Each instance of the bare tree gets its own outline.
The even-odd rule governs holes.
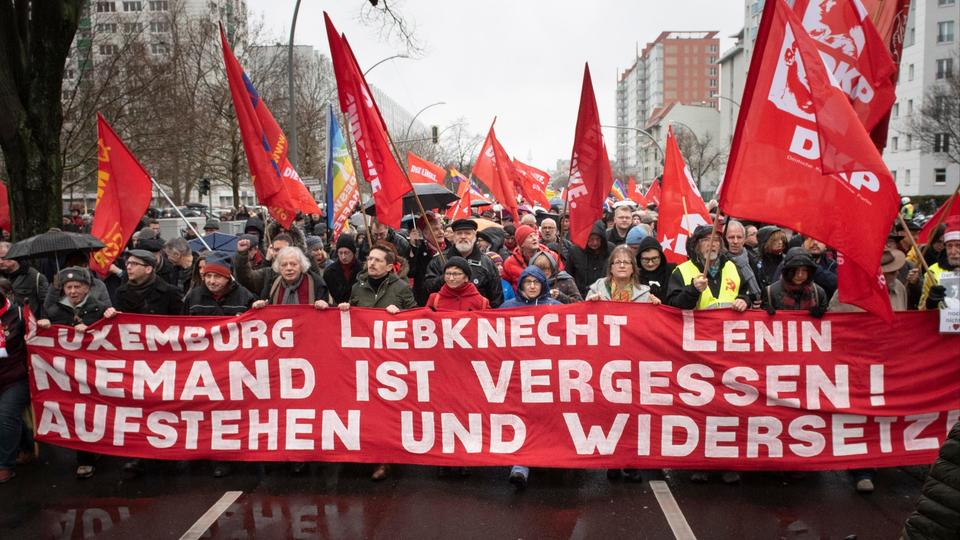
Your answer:
[[[952,63],[954,67],[950,75],[929,86],[924,96],[923,103],[919,110],[903,122],[903,131],[910,134],[919,141],[923,152],[936,154],[947,163],[960,164],[960,75],[956,67],[960,62],[960,54],[955,54]]]
[[[409,56],[417,56],[423,53],[423,49],[416,37],[416,26],[402,15],[403,2],[390,0],[369,0],[369,5],[365,3],[360,9],[359,20],[366,25],[379,28],[380,35],[387,39],[394,40],[405,47]]]
[[[729,149],[720,147],[709,132],[704,132],[695,136],[686,129],[682,129],[674,132],[681,153],[699,190],[704,191],[703,179],[710,176],[716,172],[720,172],[725,165]]]
[[[476,133],[471,132],[469,125],[465,118],[461,117],[440,130],[440,146],[437,160],[447,167],[453,166],[465,175],[470,173],[481,144],[483,143],[484,137]]]

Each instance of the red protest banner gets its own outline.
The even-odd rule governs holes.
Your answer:
[[[97,197],[91,235],[102,241],[105,247],[89,255],[89,268],[102,276],[106,276],[112,263],[122,251],[148,207],[152,198],[152,182],[149,174],[113,130],[107,121],[98,112],[97,116],[98,136],[98,158]]]
[[[816,320],[801,313],[752,311],[739,315],[727,310],[694,312],[641,304],[581,304],[480,312],[407,311],[391,316],[380,310],[318,311],[311,306],[268,307],[233,318],[196,318],[120,315],[79,334],[66,326],[44,330],[29,339],[30,381],[39,441],[107,454],[169,459],[196,459],[382,462],[445,465],[502,465],[521,463],[535,466],[814,470],[894,466],[932,462],[948,429],[960,418],[960,363],[955,362],[960,336],[938,334],[936,312],[899,313],[891,326],[865,314],[831,314]],[[901,345],[909,341],[924,355],[913,355]]]
[[[408,170],[408,176],[412,183],[433,183],[443,185],[443,181],[446,175],[445,169],[429,161],[423,159],[412,152],[407,152]]]

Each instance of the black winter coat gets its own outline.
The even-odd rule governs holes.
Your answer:
[[[101,319],[105,311],[109,306],[94,295],[92,291],[88,295],[86,301],[78,307],[68,306],[62,303],[48,304],[45,310],[45,318],[50,320],[52,324],[58,324],[70,326],[75,326],[79,324],[90,325]]]
[[[22,306],[12,301],[7,310],[0,318],[3,330],[6,334],[6,342],[7,358],[0,358],[0,392],[20,381],[27,379],[27,353],[24,339],[25,329],[23,319]]]
[[[49,286],[47,279],[35,269],[24,263],[20,263],[19,269],[11,274],[0,274],[11,281],[16,302],[23,306],[28,306],[35,316],[40,317],[42,313],[42,306],[48,292]]]
[[[933,465],[923,485],[915,512],[907,519],[902,532],[902,537],[908,540],[960,539],[960,421],[952,429],[940,449],[939,457]]]
[[[503,292],[501,278],[496,266],[490,258],[480,252],[479,247],[475,244],[473,250],[466,256],[461,255],[452,245],[443,252],[446,259],[456,256],[460,256],[467,260],[471,270],[472,282],[477,288],[481,295],[488,299],[492,308],[499,307],[503,302]],[[438,253],[433,257],[428,266],[425,278],[425,286],[428,292],[438,292],[444,283],[443,278],[443,263]]]
[[[598,234],[603,240],[598,250],[591,250],[574,245],[571,248],[565,263],[567,272],[573,276],[582,295],[586,297],[591,285],[599,279],[606,276],[607,268],[607,261],[610,253],[615,246],[606,239],[606,232],[601,221],[597,221],[590,234]]]
[[[135,289],[128,280],[117,289],[117,303],[115,307],[121,312],[157,315],[180,315],[183,309],[182,294],[179,288],[168,283],[160,277],[155,277],[152,283],[142,290]]]
[[[204,284],[197,285],[189,291],[184,299],[183,314],[197,316],[230,316],[245,312],[257,298],[254,294],[234,281],[230,281],[228,293],[216,300]]]
[[[361,271],[360,266],[358,262],[354,262],[353,271],[349,279],[345,275],[343,267],[339,260],[335,260],[323,273],[323,279],[335,304],[338,304],[349,301],[353,285],[357,282],[357,277]]]

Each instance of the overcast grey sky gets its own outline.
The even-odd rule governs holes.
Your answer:
[[[722,52],[734,43],[729,37],[739,31],[743,22],[743,0],[595,0],[591,1],[473,0],[410,0],[391,2],[413,24],[424,53],[417,59],[394,59],[369,72],[368,82],[379,87],[413,114],[425,106],[440,101],[447,103],[425,111],[418,120],[443,127],[461,116],[467,119],[472,131],[485,135],[495,115],[497,136],[510,154],[543,169],[554,169],[557,159],[570,159],[584,64],[589,62],[602,123],[615,124],[615,89],[619,71],[631,65],[636,51],[663,31],[719,30]],[[362,68],[405,50],[397,40],[380,36],[378,28],[361,24],[357,15],[366,0],[302,1],[295,42],[312,45],[329,57],[329,51],[323,23],[323,9],[327,10],[338,30],[346,34]],[[287,37],[295,0],[247,0],[252,17],[263,20],[267,35]],[[614,130],[604,130],[609,153],[613,154]]]

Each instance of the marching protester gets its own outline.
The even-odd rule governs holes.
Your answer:
[[[539,229],[542,243],[546,245],[550,250],[559,255],[561,261],[565,263],[574,245],[568,238],[560,235],[557,223],[554,219],[548,217],[541,221]]]
[[[59,271],[51,288],[57,298],[55,303],[46,305],[44,309],[44,318],[37,321],[38,328],[48,328],[53,324],[72,326],[79,332],[85,332],[87,327],[104,317],[109,318],[115,314],[114,309],[94,294],[91,285],[94,279],[87,268],[72,266]],[[97,456],[89,452],[77,451],[76,456],[77,463],[76,476],[79,479],[91,478],[95,472],[95,463]]]
[[[235,276],[238,282],[248,290],[258,292],[276,279],[277,275],[273,268],[273,264],[279,251],[294,244],[294,238],[286,233],[277,233],[270,243],[266,260],[270,263],[259,268],[253,268],[250,260],[251,242],[245,238],[237,241],[236,253],[233,262],[235,269]],[[316,270],[315,263],[311,262],[311,269]],[[303,248],[298,246],[302,253]]]
[[[161,315],[180,315],[183,309],[182,294],[179,288],[168,283],[156,274],[157,261],[151,252],[144,250],[131,250],[127,255],[125,263],[127,279],[116,291],[116,311],[126,313]],[[122,466],[125,473],[136,476],[144,473],[144,460],[135,459],[127,462]],[[170,239],[168,243],[178,239]]]
[[[611,243],[615,245],[625,244],[627,235],[633,226],[632,205],[629,201],[620,201],[615,206],[613,216],[613,225],[607,232],[606,239]]]
[[[472,272],[469,263],[461,257],[455,256],[447,260],[443,268],[444,284],[439,291],[431,294],[425,304],[428,308],[467,311],[490,309],[490,301],[481,295],[474,284],[470,281]]]
[[[758,230],[758,254],[755,269],[755,273],[759,288],[763,290],[777,281],[777,269],[782,262],[784,254],[787,249],[787,237],[785,232],[777,226],[769,225]]]
[[[391,315],[401,311],[418,307],[408,284],[396,274],[396,266],[398,262],[395,247],[386,241],[381,241],[374,245],[367,255],[365,271],[358,276],[357,281],[353,286],[349,300],[338,305],[341,310],[349,310],[351,306],[383,309]],[[387,478],[390,472],[390,464],[377,464],[371,476],[372,481],[381,481]]]
[[[830,299],[822,287],[814,282],[814,275],[819,267],[807,251],[800,246],[789,249],[784,259],[780,280],[766,288],[762,293],[764,306],[771,316],[778,310],[807,311],[811,316],[819,318],[825,313]]]
[[[22,415],[29,402],[29,385],[27,371],[27,352],[24,338],[25,328],[22,306],[17,302],[12,283],[6,278],[0,277],[0,484],[6,483],[16,476],[15,468],[21,446],[21,438],[25,430]]]
[[[428,267],[433,258],[440,252],[446,249],[446,241],[443,234],[443,225],[439,218],[432,212],[428,212],[423,216],[418,217],[415,221],[415,226],[410,232],[409,238],[410,246],[410,265],[413,278],[413,292],[418,305],[425,305],[427,299],[430,294],[426,286],[426,279]]]
[[[489,300],[492,308],[498,307],[503,301],[503,292],[500,275],[492,260],[479,250],[477,243],[477,223],[469,219],[457,219],[452,225],[454,238],[451,246],[442,252],[444,258],[448,259],[455,256],[460,256],[467,260],[471,267],[472,281],[483,296]],[[442,272],[443,263],[439,252],[429,263],[425,278],[426,289],[431,292],[437,292],[443,285]]]
[[[937,309],[946,296],[946,288],[940,284],[940,277],[945,272],[956,272],[960,267],[960,222],[955,221],[947,226],[943,235],[944,249],[937,263],[929,267],[924,276],[922,293],[919,304],[919,309],[926,310]]]
[[[336,259],[323,273],[323,277],[334,303],[338,304],[349,301],[352,288],[356,281],[361,269],[356,256],[356,244],[353,235],[345,233],[340,235],[335,244],[335,251]]]
[[[523,271],[519,277],[515,298],[505,302],[499,307],[502,309],[517,308],[547,305],[557,305],[561,303],[552,297],[546,277],[538,267],[530,266]],[[528,483],[530,471],[529,467],[521,465],[514,465],[511,469],[508,479],[518,492],[525,489]]]
[[[538,267],[546,276],[551,297],[552,297],[564,304],[569,304],[579,302],[583,300],[575,281],[573,277],[565,271],[560,269],[556,254],[550,251],[541,251],[532,256],[530,260],[530,265]]]
[[[181,295],[186,293],[190,286],[190,280],[193,263],[193,253],[187,241],[181,237],[168,239],[163,248],[165,259],[170,263],[162,269],[167,273],[159,274],[162,279],[179,290]]]
[[[628,246],[636,257],[640,251],[640,245],[643,239],[647,237],[648,235],[647,231],[642,224],[637,224],[632,227],[628,233],[624,245]]]
[[[614,248],[609,257],[606,276],[599,279],[590,286],[586,299],[588,301],[597,301],[634,302],[660,304],[660,299],[650,294],[650,288],[639,283],[639,270],[634,253],[628,246],[622,245]]]
[[[736,266],[721,249],[720,235],[713,234],[713,226],[703,225],[697,227],[686,243],[686,250],[690,260],[678,265],[671,275],[664,304],[683,309],[731,309],[736,312],[744,312],[748,308],[746,291]],[[721,478],[724,483],[732,484],[740,482],[740,474],[734,471],[721,472]],[[699,484],[709,481],[709,471],[691,471],[691,480]]]
[[[226,252],[210,252],[206,257],[201,271],[202,282],[187,293],[183,301],[183,314],[193,316],[233,316],[247,311],[257,299],[255,295],[238,283],[233,277],[231,257]],[[232,467],[226,462],[214,462],[213,477],[220,478],[229,475]]]
[[[676,265],[668,262],[660,243],[652,236],[647,236],[640,241],[636,258],[639,264],[637,280],[641,285],[645,285],[650,288],[650,294],[661,300],[665,299],[670,276]]]
[[[575,245],[570,253],[567,265],[567,270],[575,279],[581,294],[586,295],[591,285],[606,274],[606,264],[610,253],[615,246],[606,239],[604,226],[602,221],[597,221],[590,232],[585,249]]]
[[[528,225],[521,225],[516,230],[515,235],[517,246],[510,255],[504,261],[504,268],[505,278],[515,287],[520,274],[531,264],[531,260],[534,255],[549,250],[545,245],[540,242],[539,235],[535,227]],[[560,258],[553,254],[555,259]]]
[[[47,295],[49,287],[47,279],[41,273],[24,262],[5,258],[11,246],[11,242],[0,242],[0,276],[8,279],[11,283],[15,300],[22,306],[27,306],[37,316],[41,316],[41,310]]]
[[[307,249],[306,253],[312,260],[312,265],[316,267],[321,272],[327,268],[333,262],[329,260],[322,237],[310,235],[306,237],[305,244]]]
[[[746,248],[746,229],[741,222],[731,219],[726,224],[724,230],[724,238],[727,252],[731,261],[733,261],[746,285],[749,296],[750,305],[758,306],[761,298],[761,291],[754,270],[756,266],[756,257]]]

